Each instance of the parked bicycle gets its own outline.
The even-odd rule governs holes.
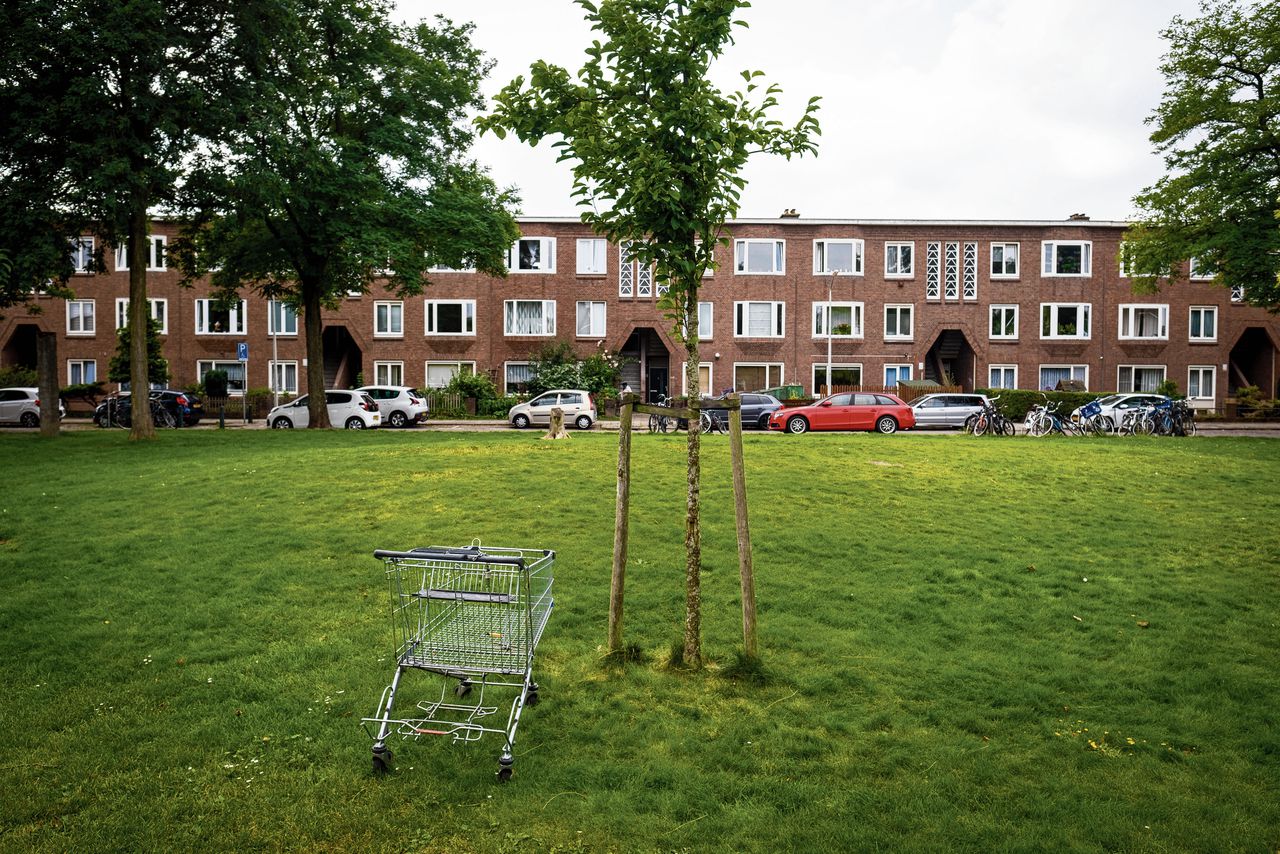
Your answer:
[[[1068,419],[1062,418],[1057,411],[1060,404],[1056,402],[1050,405],[1046,397],[1045,402],[1036,406],[1028,413],[1027,430],[1033,436],[1039,437],[1052,433],[1076,436],[1083,435],[1082,429]]]
[[[964,426],[965,431],[977,436],[986,434],[1010,436],[1016,435],[1016,427],[1013,421],[1006,417],[996,405],[999,396],[985,400],[981,409],[967,420]]]

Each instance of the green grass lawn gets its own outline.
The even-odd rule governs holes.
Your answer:
[[[552,444],[527,433],[197,431],[132,446],[121,430],[40,437],[0,432],[0,850],[31,851],[319,849],[409,851],[1232,850],[1274,852],[1280,844],[1280,442],[1263,439],[1006,440],[930,435],[747,436],[746,447],[765,684],[740,683],[722,675],[740,646],[740,613],[727,439],[704,443],[705,673],[677,673],[662,664],[683,623],[683,437],[636,436],[626,634],[651,660],[616,669],[603,664],[612,541],[617,435],[595,433]],[[359,718],[371,713],[394,668],[387,591],[374,549],[469,542],[557,549],[555,609],[534,663],[543,701],[524,714],[511,784],[494,783],[500,741],[396,743],[396,772],[376,778]],[[427,697],[434,678],[410,673],[397,706]]]

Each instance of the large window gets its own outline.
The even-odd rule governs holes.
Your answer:
[[[296,336],[298,332],[297,314],[294,308],[285,302],[278,300],[269,300],[268,305],[268,333],[273,335]]]
[[[68,370],[68,385],[90,384],[96,382],[96,360],[69,360],[67,364]]]
[[[824,337],[828,336],[842,338],[863,338],[863,304],[859,302],[814,302],[813,307],[813,337]]]
[[[813,241],[813,271],[816,276],[838,272],[859,275],[863,275],[863,264],[864,244],[862,240],[835,240],[826,239]]]
[[[607,241],[602,238],[579,238],[576,242],[576,267],[578,275],[602,275],[607,273]]]
[[[475,373],[475,361],[427,361],[425,365],[426,388],[443,388],[449,385],[452,379],[459,374],[471,375]]]
[[[374,333],[375,337],[403,337],[403,303],[398,301],[375,301],[374,308],[375,318]]]
[[[885,276],[892,278],[909,278],[914,276],[914,242],[885,242]]]
[[[1041,303],[1041,339],[1089,339],[1091,335],[1090,325],[1091,311],[1091,304],[1059,303]]]
[[[781,274],[785,272],[785,240],[744,239],[735,241],[735,272],[750,274]]]
[[[1043,259],[1042,276],[1091,276],[1091,241],[1046,241],[1042,243]]]
[[[242,299],[228,305],[209,299],[196,299],[195,304],[195,322],[197,334],[244,334],[246,327],[246,302]]]
[[[1017,389],[1017,365],[996,365],[989,365],[988,387],[995,389]]]
[[[833,363],[830,367],[831,387],[836,388],[856,388],[862,385],[862,364],[837,364]],[[813,363],[812,368],[812,388],[814,396],[822,396],[824,388],[827,384],[827,363]]]
[[[404,386],[404,363],[399,361],[374,361],[374,385]]]
[[[505,302],[504,321],[504,334],[508,336],[554,336],[556,331],[556,304],[554,300],[509,300]]]
[[[95,300],[70,300],[66,302],[67,310],[67,335],[92,335],[96,333],[95,310]]]
[[[606,303],[602,301],[577,301],[576,306],[576,332],[578,337],[601,338],[606,336]]]
[[[908,364],[886,364],[884,370],[884,388],[889,389],[895,387],[898,383],[911,380],[912,376],[912,365]]]
[[[1192,306],[1190,310],[1189,327],[1189,341],[1202,343],[1213,342],[1217,341],[1217,308],[1212,306]]]
[[[295,395],[298,393],[298,361],[269,361],[269,368],[271,387],[273,391]]]
[[[443,335],[474,336],[476,332],[475,324],[476,306],[475,300],[431,300],[425,302],[425,335]]]
[[[783,363],[734,363],[734,389],[739,392],[748,391],[756,391],[783,385]]]
[[[545,237],[520,238],[508,252],[507,266],[511,272],[532,272],[555,273],[555,238]]]
[[[1018,305],[991,305],[990,310],[990,339],[995,340],[1016,340],[1018,336]]]
[[[167,269],[167,237],[162,235],[151,235],[148,239],[147,247],[148,257],[147,271],[163,271]],[[115,265],[117,271],[128,271],[127,245],[121,245],[116,248]]]
[[[206,361],[202,360],[197,362],[197,373],[198,381],[203,384],[207,373],[212,370],[221,370],[227,372],[228,382],[228,393],[236,397],[244,394],[246,386],[245,368],[247,363],[236,361]]]
[[[149,312],[150,318],[158,322],[160,326],[160,334],[164,335],[168,334],[167,313],[167,300],[148,298]],[[117,330],[125,328],[129,325],[128,311],[130,302],[130,298],[116,298],[116,316],[115,321]]]
[[[908,341],[913,339],[913,305],[886,305],[884,311],[884,337],[886,341]]]
[[[1054,390],[1060,382],[1075,381],[1083,383],[1087,390],[1088,378],[1088,365],[1041,365],[1040,370],[1040,380],[1039,387],[1043,390]]]
[[[1008,279],[1017,278],[1019,274],[1019,243],[991,243],[991,279]]]
[[[1168,338],[1168,327],[1169,309],[1168,305],[1120,305],[1119,310],[1119,338],[1123,340],[1163,340]]]
[[[1190,366],[1188,374],[1187,397],[1194,401],[1215,401],[1215,369],[1211,366]]]
[[[1164,382],[1166,371],[1165,366],[1143,366],[1121,365],[1118,369],[1117,392],[1156,392],[1160,384]]]
[[[89,273],[93,262],[94,240],[93,236],[83,236],[70,239],[71,256],[74,272],[79,273]]]
[[[735,337],[766,338],[780,338],[785,336],[785,302],[735,302]]]

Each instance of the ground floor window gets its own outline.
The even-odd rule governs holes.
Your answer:
[[[832,388],[847,390],[856,387],[860,387],[862,383],[862,366],[858,364],[837,364],[833,363],[830,367],[830,384]],[[827,363],[813,363],[812,368],[812,387],[814,396],[821,396],[827,384]],[[832,393],[828,389],[827,394]]]
[[[1017,365],[990,365],[989,370],[988,388],[1017,389]]]
[[[68,385],[88,384],[96,382],[96,360],[69,360],[68,364]]]
[[[703,396],[715,396],[716,390],[713,381],[713,363],[703,362],[698,365],[698,395]],[[687,377],[682,363],[680,367],[681,386],[687,395]]]
[[[890,364],[885,366],[884,373],[884,388],[889,389],[896,387],[899,382],[908,381],[912,379],[912,366],[909,364]]]
[[[739,392],[746,391],[755,391],[780,386],[783,382],[783,363],[734,363],[734,389]]]
[[[1083,383],[1087,390],[1088,384],[1088,367],[1084,365],[1042,365],[1040,369],[1039,388],[1043,390],[1054,390],[1059,382],[1070,381],[1078,381]]]
[[[509,362],[505,364],[504,379],[504,394],[508,395],[524,393],[528,392],[529,383],[532,378],[532,372],[528,362]]]
[[[1118,377],[1117,392],[1156,392],[1160,384],[1164,382],[1166,371],[1165,366],[1133,366],[1121,365],[1118,369]]]
[[[404,386],[404,362],[384,362],[374,361],[374,385]]]
[[[298,391],[298,363],[295,361],[269,362],[272,391],[296,395]]]
[[[206,374],[212,370],[221,370],[226,372],[228,377],[228,395],[239,396],[244,394],[246,386],[245,369],[246,363],[235,361],[197,361],[197,376],[200,383],[204,383]]]
[[[426,388],[446,388],[454,377],[460,374],[475,374],[475,362],[461,361],[427,361],[425,365]]]
[[[1204,400],[1211,401],[1215,400],[1215,382],[1216,372],[1212,366],[1191,366],[1188,373],[1187,397],[1193,400]]]

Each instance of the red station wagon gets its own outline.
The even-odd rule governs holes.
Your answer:
[[[881,393],[839,393],[810,405],[777,410],[770,416],[769,429],[798,434],[814,430],[873,430],[886,434],[916,426],[913,410],[896,395]]]

